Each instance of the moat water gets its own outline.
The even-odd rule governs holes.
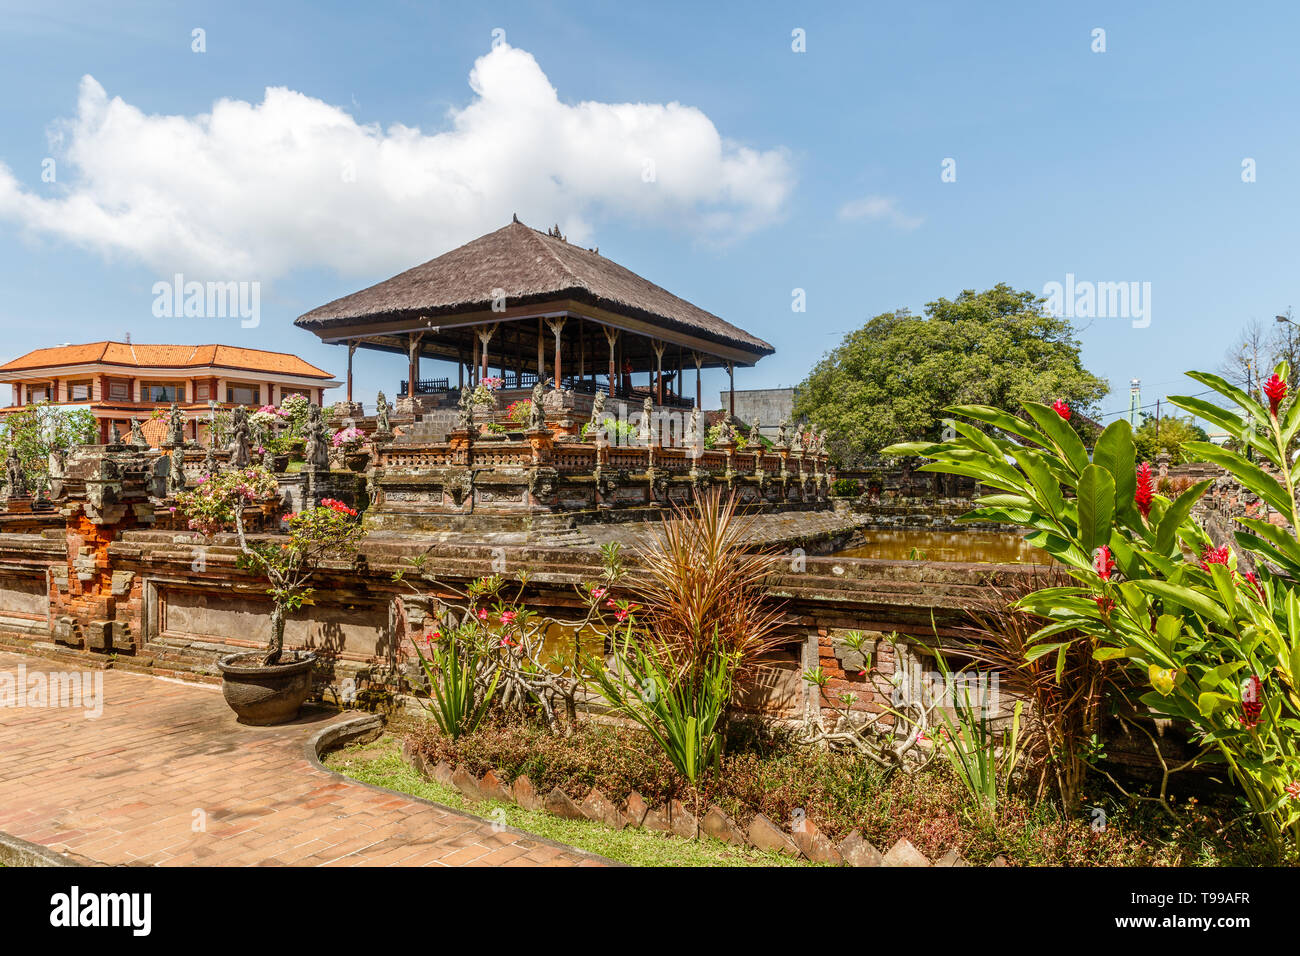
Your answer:
[[[899,561],[912,560],[943,562],[981,563],[1052,564],[1052,558],[1045,552],[1029,544],[1020,536],[1013,533],[984,531],[935,531],[920,529],[865,529],[859,533],[859,542],[856,546],[836,552],[835,556]]]

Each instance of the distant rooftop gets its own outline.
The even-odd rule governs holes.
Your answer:
[[[193,369],[215,367],[316,378],[330,380],[331,374],[292,354],[216,344],[198,345],[158,345],[102,341],[85,344],[72,344],[34,350],[0,366],[0,376],[10,378],[16,373],[68,366],[100,364],[128,367]]]

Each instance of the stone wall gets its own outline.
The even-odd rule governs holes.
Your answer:
[[[157,496],[156,453],[101,447],[71,457],[57,520],[0,515],[0,646],[199,680],[217,680],[215,661],[222,655],[261,646],[268,631],[266,582],[237,566],[238,546],[230,534],[207,541],[179,528],[168,499]],[[767,541],[782,540],[790,551],[769,593],[783,613],[782,644],[744,692],[743,701],[753,709],[792,719],[819,705],[829,713],[835,696],[846,691],[860,695],[853,708],[864,713],[880,711],[889,691],[869,683],[835,638],[851,630],[866,631],[876,645],[877,679],[887,681],[900,660],[926,644],[948,641],[991,586],[1017,580],[1033,568],[808,557],[801,532],[814,525],[818,536],[835,535],[851,525],[826,510],[804,516],[789,511],[768,516]],[[599,551],[593,547],[507,547],[457,538],[445,541],[375,532],[354,562],[325,565],[314,580],[313,603],[288,618],[287,644],[311,648],[321,657],[321,691],[338,694],[344,680],[386,682],[409,665],[410,644],[426,632],[431,603],[454,595],[438,583],[413,589],[393,577],[421,556],[436,579],[457,588],[482,575],[530,572],[524,603],[563,620],[580,616],[575,586],[599,577]],[[805,669],[821,666],[828,679],[825,697],[801,677]],[[892,645],[883,638],[894,632],[902,636]]]

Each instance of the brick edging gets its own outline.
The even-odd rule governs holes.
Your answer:
[[[331,749],[335,749],[348,743],[375,740],[383,731],[383,718],[375,714],[365,714],[331,724],[309,737],[304,746],[305,758],[316,769],[339,781],[435,808],[443,812],[487,826],[499,826],[494,821],[408,793],[363,782],[334,771],[323,765],[319,756]],[[506,826],[500,829],[519,835],[537,843],[608,866],[619,867],[628,865],[591,852],[540,836],[518,828]]]

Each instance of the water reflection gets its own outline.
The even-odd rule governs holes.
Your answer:
[[[837,552],[835,556],[889,560],[926,560],[938,562],[1041,564],[1052,564],[1052,558],[1045,552],[1030,545],[1018,534],[1001,532],[906,530],[882,530],[868,529],[860,533],[860,545]]]

